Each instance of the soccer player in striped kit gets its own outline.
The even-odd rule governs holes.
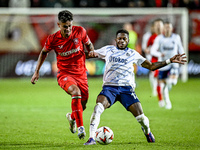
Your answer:
[[[151,55],[155,57],[158,57],[158,60],[161,61],[165,60],[177,54],[183,54],[184,52],[180,36],[178,34],[172,33],[173,31],[173,24],[168,21],[164,23],[164,34],[158,35],[155,40],[154,43],[151,48]],[[179,74],[179,64],[175,63],[173,63],[159,69],[158,80],[158,84],[160,88],[161,92],[159,93],[162,95],[158,96],[159,104],[160,107],[164,107],[164,105],[166,109],[171,109],[172,107],[172,105],[169,96],[169,89],[171,89],[172,85],[176,85],[177,83],[178,78]]]
[[[131,112],[136,119],[140,124],[148,142],[155,142],[155,139],[153,135],[150,130],[149,119],[144,115],[141,103],[135,93],[134,69],[133,65],[134,63],[141,66],[146,68],[152,71],[158,69],[167,65],[171,63],[171,62],[184,64],[186,62],[184,54],[182,55],[176,55],[165,61],[152,63],[142,56],[136,51],[127,47],[129,40],[129,34],[127,30],[122,29],[117,31],[116,36],[116,46],[110,45],[101,48],[97,50],[92,51],[89,53],[89,57],[97,57],[105,60],[106,63],[105,70],[103,77],[103,88],[97,98],[93,113],[90,120],[90,136],[88,140],[84,145],[92,145],[96,144],[95,138],[95,132],[97,129],[100,122],[100,117],[104,110],[110,107],[118,100],[127,110]]]
[[[86,56],[84,50],[84,44],[89,52],[94,50],[93,44],[91,43],[89,38],[86,33],[86,31],[83,27],[79,26],[73,26],[73,14],[66,10],[59,12],[58,17],[58,26],[60,30],[53,34],[49,35],[43,48],[39,56],[38,61],[35,72],[32,77],[31,82],[35,84],[39,77],[39,71],[41,66],[46,58],[49,51],[54,50],[56,54],[58,71],[57,76],[57,80],[60,87],[66,91],[70,96],[71,94],[72,99],[71,103],[72,113],[67,113],[66,116],[70,124],[70,129],[72,133],[76,133],[76,124],[78,128],[78,137],[83,140],[86,134],[83,124],[83,110],[85,110],[88,97],[88,84],[86,71],[85,60]]]

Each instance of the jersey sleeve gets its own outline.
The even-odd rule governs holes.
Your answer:
[[[43,48],[45,50],[48,52],[54,49],[52,47],[51,44],[53,40],[53,36],[51,35],[50,34],[47,38],[47,39]]]
[[[98,53],[98,58],[105,59],[105,57],[109,47],[107,46],[105,46],[101,48],[93,51],[96,51],[94,52]]]
[[[82,33],[82,40],[83,44],[87,44],[91,43],[89,38],[86,32],[85,28],[81,27]]]
[[[135,55],[134,55],[136,62],[135,61],[136,65],[141,66],[141,64],[147,59],[145,58],[136,51],[135,50]]]
[[[178,47],[178,52],[179,54],[183,54],[184,53],[184,49],[182,45],[181,39],[179,35],[177,35],[177,39]]]

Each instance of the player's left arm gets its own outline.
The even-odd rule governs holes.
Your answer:
[[[87,44],[85,44],[86,50],[87,48],[88,53],[84,53],[86,54],[86,58],[91,58],[98,57],[98,54],[94,52],[94,47],[92,43],[90,42]]]
[[[152,63],[150,61],[146,60],[141,64],[141,66],[150,70],[153,71],[163,67],[171,63],[176,63],[183,64],[188,61],[186,59],[187,57],[185,56],[185,52],[184,54],[178,54],[172,57],[171,58],[164,61]]]

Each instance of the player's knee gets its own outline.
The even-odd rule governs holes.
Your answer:
[[[74,85],[71,85],[68,89],[68,93],[72,95],[81,95],[80,88],[79,90],[78,86]]]

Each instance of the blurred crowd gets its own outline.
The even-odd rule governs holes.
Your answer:
[[[200,9],[200,0],[0,0],[0,7],[185,7],[189,9]]]

